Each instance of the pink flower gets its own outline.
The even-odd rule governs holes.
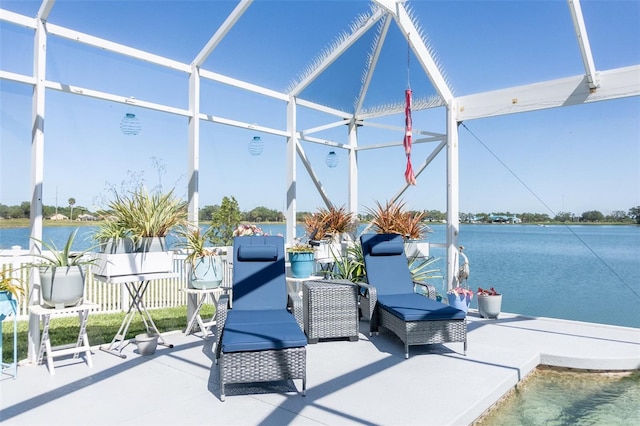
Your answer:
[[[472,299],[474,294],[473,291],[467,288],[461,287],[458,286],[450,290],[449,293],[461,295],[464,295],[466,299],[467,298]]]
[[[260,236],[267,235],[263,230],[255,225],[251,224],[240,224],[234,229],[233,234],[234,237],[239,236]]]

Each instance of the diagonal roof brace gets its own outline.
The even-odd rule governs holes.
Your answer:
[[[579,45],[584,66],[587,80],[590,89],[594,90],[600,86],[600,82],[596,72],[595,65],[588,38],[588,34],[586,28],[579,0],[568,0],[568,3],[572,18],[577,39]]]
[[[438,67],[434,58],[422,39],[418,36],[419,32],[404,6],[404,1],[395,2],[392,0],[371,0],[390,12],[395,7],[395,12],[392,12],[398,25],[410,44],[418,60],[434,86],[442,100],[449,106],[453,103],[453,94]],[[416,37],[411,38],[411,35],[416,35]]]
[[[192,65],[200,67],[221,41],[249,7],[253,0],[242,0],[236,7],[216,32],[193,60]]]
[[[47,21],[47,20],[56,0],[44,0],[41,4],[39,9],[37,13],[37,18],[42,20],[43,21]]]

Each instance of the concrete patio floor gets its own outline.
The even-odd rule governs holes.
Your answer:
[[[504,314],[497,320],[481,320],[473,310],[469,315],[468,356],[462,356],[462,343],[411,347],[409,360],[405,360],[402,342],[389,332],[383,331],[377,336],[368,337],[368,323],[360,322],[361,333],[359,342],[338,340],[309,345],[307,352],[307,396],[301,397],[301,381],[261,385],[228,385],[226,402],[220,402],[217,365],[213,369],[212,338],[204,340],[200,334],[185,336],[177,331],[163,335],[173,348],[159,347],[153,356],[140,356],[134,344],[125,347],[126,360],[94,348],[93,368],[88,367],[84,359],[55,359],[55,376],[50,375],[46,365],[19,367],[16,381],[3,374],[0,384],[0,421],[5,425],[192,425],[200,424],[251,425],[315,424],[426,425],[463,425],[472,423],[539,364],[599,370],[627,370],[640,368],[640,329]]]

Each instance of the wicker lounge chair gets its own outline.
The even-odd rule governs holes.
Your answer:
[[[380,326],[393,332],[403,341],[405,348],[405,358],[409,358],[409,346],[453,342],[464,342],[464,352],[466,356],[467,342],[467,331],[466,316],[464,312],[435,300],[435,288],[429,288],[428,297],[413,292],[413,283],[409,269],[402,237],[396,234],[367,234],[361,236],[361,241],[368,284],[360,284],[365,293],[361,298],[361,309],[364,317],[370,321],[370,334],[377,333]]]
[[[221,401],[225,400],[225,385],[231,383],[242,383],[265,382],[298,379],[302,379],[302,396],[306,391],[306,351],[307,339],[303,331],[302,301],[298,293],[287,293],[283,238],[274,236],[261,237],[248,236],[234,238],[233,251],[234,267],[231,310],[229,297],[225,295],[219,299],[216,314],[216,362],[219,366]]]

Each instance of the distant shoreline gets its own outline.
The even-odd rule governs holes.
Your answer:
[[[55,220],[45,219],[43,222],[43,227],[64,227],[75,226],[79,227],[96,226],[100,225],[104,221],[83,221],[61,220]],[[520,223],[515,225],[541,226],[554,225],[615,225],[640,225],[632,222],[555,222],[550,222]],[[0,219],[0,228],[28,228],[30,225],[30,219]],[[499,223],[469,223],[463,222],[462,225],[490,225]],[[262,224],[285,224],[285,222],[257,222],[258,227]],[[431,222],[426,225],[442,224],[446,224],[439,222]],[[515,224],[505,223],[503,225],[508,226]],[[207,221],[202,221],[201,224],[207,224]],[[297,223],[302,225],[302,222]]]

